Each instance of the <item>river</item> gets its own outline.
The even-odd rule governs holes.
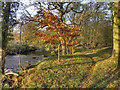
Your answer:
[[[33,65],[39,61],[44,59],[42,58],[46,58],[47,57],[38,56],[40,55],[32,54],[31,53],[27,55],[10,55],[6,56],[5,69],[6,74],[8,72],[12,72],[10,71],[15,72],[17,72],[21,70],[19,66],[19,58],[21,58],[21,64],[24,69],[25,69],[31,65]]]

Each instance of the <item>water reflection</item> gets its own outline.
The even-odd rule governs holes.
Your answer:
[[[17,72],[22,69],[19,68],[19,55],[8,55],[10,56],[6,56],[5,70],[7,72],[11,71],[16,72]],[[21,60],[21,64],[24,69],[31,65],[32,65],[43,59],[44,57],[36,55],[36,53],[30,53],[27,55],[20,55]]]

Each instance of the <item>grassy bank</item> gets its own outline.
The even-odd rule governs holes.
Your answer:
[[[19,75],[23,75],[22,79],[20,83],[20,87],[23,88],[117,88],[118,86],[118,81],[120,81],[118,78],[118,71],[115,70],[116,66],[116,63],[114,63],[114,59],[113,61],[111,57],[112,53],[112,48],[110,48],[106,47],[106,48],[82,51],[81,50],[80,52],[81,48],[77,48],[76,53],[73,55],[71,55],[61,56],[61,58],[60,62],[58,61],[56,56],[44,59],[44,60],[37,63],[36,65],[29,69],[19,73],[21,74]]]

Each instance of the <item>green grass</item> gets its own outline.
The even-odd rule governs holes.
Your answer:
[[[112,70],[116,68],[116,63],[113,62],[115,61],[111,59],[113,58],[108,58],[110,59],[107,59],[103,61],[97,62],[95,67],[93,71],[93,73],[90,79],[88,80],[91,81],[91,84],[88,85],[89,88],[102,88],[109,87],[109,84],[112,83],[114,82],[112,81],[114,81],[119,78],[117,77],[118,75],[118,71],[116,71]],[[114,88],[119,86],[117,85],[117,83],[115,86],[114,84]]]
[[[60,63],[57,59],[57,56],[52,56],[54,57],[47,58],[42,61],[40,61],[35,65],[27,70],[19,73],[22,75],[24,75],[24,79],[23,77],[22,82],[21,88],[106,88],[104,87],[110,88],[114,88],[118,87],[118,80],[119,82],[117,75],[118,75],[118,71],[112,69],[116,68],[116,63],[110,57],[112,53],[112,48],[103,48],[101,49],[94,49],[94,50],[77,52],[73,55],[71,55],[61,56],[61,58]],[[93,72],[89,72],[92,65],[93,65],[92,61],[93,58],[96,62],[96,63],[92,71]],[[87,78],[89,82],[90,83],[85,84],[86,81],[84,80]],[[89,77],[86,76],[91,76]]]
[[[112,48],[106,47],[104,48],[99,49],[95,49],[85,50],[84,52],[84,50],[80,52],[76,52],[77,55],[82,54],[86,54],[91,57],[95,59],[97,61],[95,62],[100,61],[101,61],[107,58],[111,57],[112,53]],[[84,49],[83,47],[82,49]]]
[[[62,58],[61,61],[62,62],[57,62],[59,61],[55,59],[53,60],[48,60],[48,59],[41,63],[35,68],[27,71],[25,74],[26,75],[24,81],[23,79],[23,83],[26,83],[21,87],[28,87],[30,86],[31,88],[31,82],[37,82],[35,86],[36,87],[40,87],[38,88],[45,87],[53,88],[58,87],[69,87],[67,88],[74,87],[80,87],[81,85],[80,81],[82,81],[84,75],[86,74],[92,63],[91,64],[91,59],[87,57],[85,58],[86,57],[77,58],[79,57],[69,58],[67,56],[67,59]],[[34,75],[33,73],[34,71]],[[27,75],[28,77],[26,77]],[[29,77],[29,81],[28,80]]]

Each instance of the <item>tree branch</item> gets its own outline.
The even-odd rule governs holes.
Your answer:
[[[72,6],[71,10],[76,13],[81,13],[85,10],[83,8],[83,10],[79,12],[74,10]]]
[[[68,3],[68,5],[66,7],[64,11],[63,14],[65,14],[67,12],[68,13],[67,9],[68,10],[68,8],[69,6],[72,2]],[[70,11],[69,12],[70,12]]]

